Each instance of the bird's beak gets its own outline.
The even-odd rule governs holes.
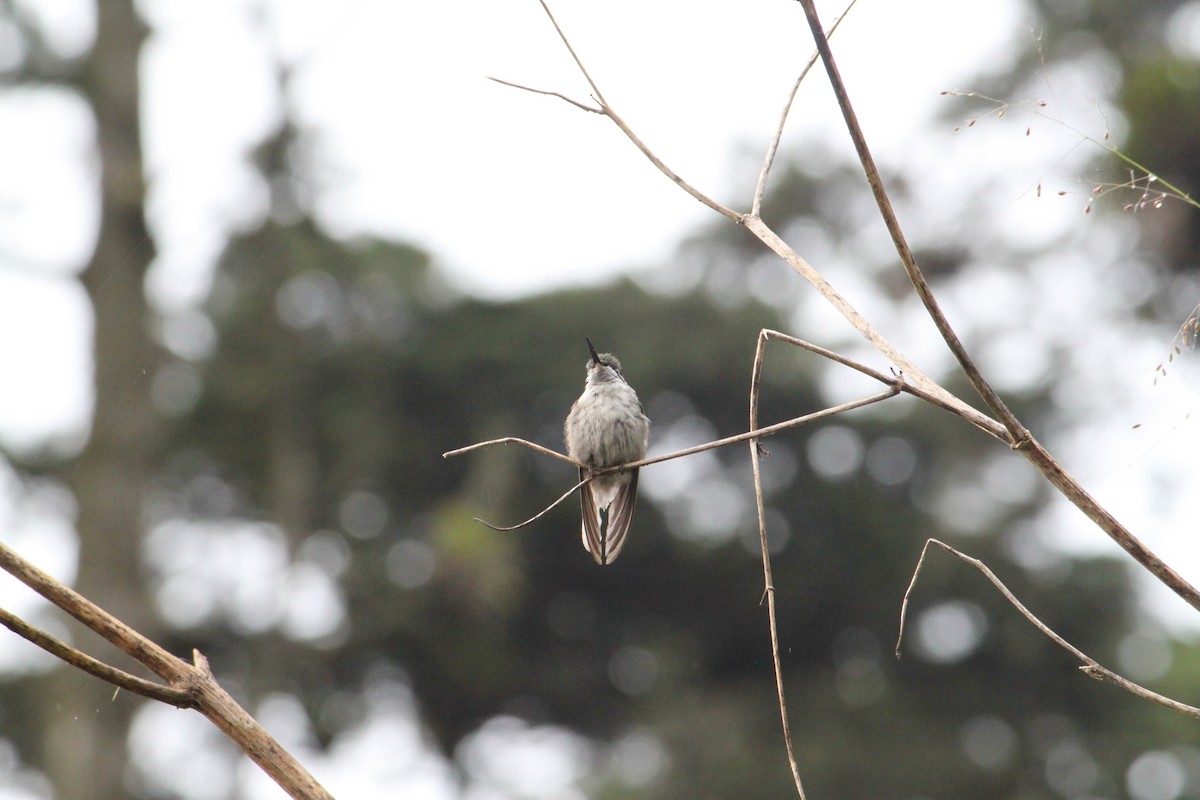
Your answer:
[[[600,359],[593,345],[585,335],[585,340],[587,344],[594,364],[600,364]]]

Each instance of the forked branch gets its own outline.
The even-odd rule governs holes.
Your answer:
[[[146,697],[180,707],[196,709],[217,726],[292,797],[302,800],[332,800],[332,796],[256,721],[217,683],[204,656],[194,650],[192,665],[176,657],[81,595],[28,562],[0,543],[0,567],[146,667],[165,682],[159,683],[143,679],[99,661],[5,611],[0,610],[0,624],[68,663],[116,686]]]

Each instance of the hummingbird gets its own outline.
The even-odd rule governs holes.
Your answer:
[[[591,355],[586,364],[586,380],[583,392],[573,405],[564,423],[564,438],[568,455],[587,466],[578,469],[581,481],[594,471],[643,459],[648,445],[649,421],[635,391],[625,380],[618,359],[610,353],[598,354],[590,340],[584,337]],[[614,562],[623,547],[634,514],[639,469],[602,474],[580,489],[583,545],[599,566]]]

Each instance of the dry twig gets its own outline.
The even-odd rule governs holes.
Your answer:
[[[767,603],[771,645],[777,695],[785,746],[794,783],[800,800],[806,800],[795,754],[785,695],[778,638],[775,594],[766,527],[765,509],[761,479],[759,440],[754,437],[749,445],[755,494],[757,522],[760,536],[760,545],[764,576],[764,593]],[[749,412],[749,428],[756,433],[763,361],[765,353],[765,347],[773,332],[764,330],[759,334],[752,372]]]
[[[814,52],[806,63],[797,78],[783,108],[777,128],[768,146],[756,185],[750,213],[754,216],[759,216],[769,173],[774,161],[792,105],[800,87],[819,57],[819,52]],[[856,4],[858,0],[851,0],[835,21],[830,30],[831,37]]]
[[[1108,669],[1064,639],[1032,613],[981,560],[967,555],[938,539],[930,538],[925,543],[902,601],[898,636],[895,649],[896,657],[900,655],[909,601],[923,567],[931,545],[935,545],[980,571],[1023,616],[1049,638],[1082,662],[1081,671],[1098,680],[1111,683],[1133,694],[1200,720],[1200,709],[1180,702],[1152,691],[1133,682]]]

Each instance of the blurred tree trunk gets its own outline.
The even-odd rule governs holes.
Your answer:
[[[144,278],[154,251],[143,216],[145,188],[140,144],[138,59],[147,31],[130,0],[103,0],[97,3],[98,23],[96,43],[80,77],[81,88],[91,103],[95,117],[100,171],[101,221],[96,249],[82,277],[95,316],[93,345],[95,402],[90,439],[67,476],[78,504],[80,548],[77,590],[152,638],[159,632],[141,573],[142,499],[153,468],[158,442],[158,425],[149,392],[157,357],[150,329],[151,316],[144,292]],[[112,688],[71,669],[57,674],[51,720],[46,729],[45,767],[60,800],[130,796],[123,782],[128,725],[137,700],[127,693],[114,696]],[[84,647],[107,657],[113,652],[86,640]]]

